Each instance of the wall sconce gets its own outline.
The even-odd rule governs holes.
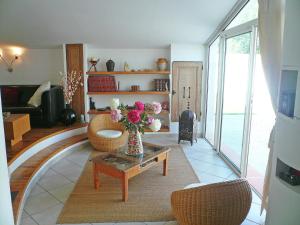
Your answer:
[[[14,62],[18,59],[22,52],[22,49],[17,47],[12,47],[11,49],[14,57],[13,59],[9,61],[8,59],[4,58],[2,49],[0,49],[0,58],[4,63],[7,67],[7,71],[9,72],[13,72],[13,66]]]

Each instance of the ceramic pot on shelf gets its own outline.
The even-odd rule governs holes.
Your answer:
[[[113,72],[114,70],[115,65],[114,61],[110,59],[110,61],[109,59],[106,63],[107,71],[109,72]]]
[[[76,115],[75,111],[71,108],[70,104],[66,104],[66,106],[62,113],[61,114],[61,122],[67,126],[74,124],[76,121]]]
[[[159,58],[156,63],[157,65],[158,70],[161,71],[165,71],[167,69],[168,63],[167,59],[165,58]]]

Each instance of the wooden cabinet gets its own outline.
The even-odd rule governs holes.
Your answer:
[[[172,90],[173,88],[172,95],[173,93],[172,100],[172,114],[171,112],[172,121],[178,121],[179,116],[184,110],[189,109],[196,113],[198,120],[200,119],[201,113],[200,109],[201,107],[201,89],[202,67],[202,62],[174,62],[173,64]]]
[[[66,44],[66,56],[67,72],[69,73],[72,71],[77,71],[78,73],[82,73],[82,81],[84,80],[83,73],[83,44]],[[84,88],[83,86],[79,86],[74,96],[73,97],[73,101],[71,105],[71,106],[75,111],[76,112],[78,117],[82,114],[86,113],[85,112],[84,92]]]

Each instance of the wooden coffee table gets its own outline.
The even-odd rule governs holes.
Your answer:
[[[148,143],[143,142],[144,150],[144,156],[140,158],[126,155],[125,152],[127,146],[119,149],[114,153],[108,153],[96,157],[91,160],[93,162],[94,184],[95,189],[99,190],[100,184],[99,173],[101,173],[120,179],[122,184],[122,197],[123,201],[128,201],[128,180],[133,177],[145,171],[163,161],[163,175],[166,176],[168,168],[168,154],[171,148],[162,146],[155,145]]]
[[[11,114],[10,116],[4,119],[5,138],[8,142],[9,140],[10,145],[13,146],[21,141],[22,141],[22,136],[27,132],[31,130],[29,114]]]

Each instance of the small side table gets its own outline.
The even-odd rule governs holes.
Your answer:
[[[5,139],[10,142],[10,145],[13,146],[22,141],[22,136],[27,132],[31,130],[29,114],[11,114],[8,118],[4,119],[4,125],[5,135]]]

